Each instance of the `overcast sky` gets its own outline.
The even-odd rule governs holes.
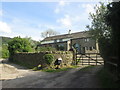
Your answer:
[[[17,36],[26,37],[24,36],[32,37],[32,39],[37,40],[41,40],[44,38],[41,38],[41,32],[42,32],[48,29],[52,29],[57,31],[61,34],[65,34],[69,32],[68,31],[70,28],[72,32],[78,32],[86,30],[86,25],[90,25],[89,14],[90,12],[94,13],[94,11],[93,7],[100,2],[69,2],[59,1],[57,2],[1,2],[0,5],[0,36],[14,37]]]

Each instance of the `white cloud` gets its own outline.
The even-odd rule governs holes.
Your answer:
[[[66,2],[62,0],[61,0],[57,3],[59,4],[57,5],[54,11],[56,14],[60,13],[61,10],[61,13],[63,9],[64,10],[66,6],[70,5],[70,2]]]
[[[72,23],[72,22],[69,15],[65,15],[64,18],[61,18],[56,21],[59,23],[60,23],[66,27],[71,27]]]
[[[61,6],[65,6],[65,2],[61,0],[60,2],[59,0],[59,5]]]
[[[87,14],[91,13],[95,13],[95,12],[94,8],[95,4],[82,4],[82,7],[86,9],[85,10]]]
[[[11,27],[5,22],[0,21],[0,32],[11,33]]]

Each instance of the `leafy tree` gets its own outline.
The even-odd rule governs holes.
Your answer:
[[[10,55],[11,55],[18,52],[31,52],[32,50],[30,42],[29,43],[28,39],[23,38],[19,37],[14,37],[8,44],[8,49],[10,53]]]
[[[99,39],[105,37],[103,38],[110,39],[111,35],[111,28],[107,26],[105,19],[106,12],[108,11],[106,4],[105,6],[104,3],[100,3],[100,6],[97,6],[97,5],[94,7],[95,11],[95,13],[90,13],[90,18],[92,22],[91,23],[91,27],[90,25],[86,26],[90,31],[90,35],[91,33],[92,35],[95,39]]]
[[[41,42],[33,40],[32,39],[31,37],[25,37],[25,39],[26,39],[30,42],[31,48],[32,46],[33,51],[35,51],[36,46]]]
[[[111,37],[112,43],[112,48],[113,46],[112,52],[112,56],[113,56],[117,57],[116,64],[118,65],[116,69],[114,70],[117,71],[117,75],[120,81],[120,54],[119,56],[120,52],[120,1],[118,2],[113,2],[107,5],[108,11],[106,15],[106,21],[107,25],[111,27],[112,29],[112,39]]]
[[[119,25],[120,27],[120,1],[118,2],[113,2],[107,5],[108,11],[106,15],[106,21],[107,25],[111,27],[112,29],[112,39],[111,37],[112,41],[113,51],[113,55],[118,56],[119,56],[120,46],[120,32],[119,27],[120,29]]]
[[[112,55],[111,54],[112,48],[111,42],[111,38],[112,34],[111,27],[109,27],[106,23],[106,17],[105,17],[108,10],[106,5],[104,3],[100,3],[100,6],[98,6],[96,5],[94,9],[95,9],[95,13],[90,13],[90,18],[92,22],[91,21],[91,26],[88,25],[87,28],[89,29],[90,33],[92,36],[98,43],[100,51],[101,54],[105,61],[106,59],[107,61],[108,56]]]
[[[49,29],[41,33],[41,36],[44,38],[51,36],[53,36],[59,34],[58,32],[51,29]]]

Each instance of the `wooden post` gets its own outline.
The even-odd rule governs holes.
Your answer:
[[[96,54],[96,66],[97,64],[97,52]]]
[[[82,57],[82,66],[83,64],[83,55],[81,53]]]
[[[76,58],[75,65],[77,65],[77,51],[76,54]]]
[[[88,64],[89,66],[90,64],[90,54],[89,52]]]

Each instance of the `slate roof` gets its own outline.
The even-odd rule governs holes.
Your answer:
[[[79,32],[68,34],[59,35],[48,37],[46,37],[43,41],[55,40],[62,39],[70,38],[73,39],[87,37],[91,37],[88,31],[82,31],[84,32]]]

